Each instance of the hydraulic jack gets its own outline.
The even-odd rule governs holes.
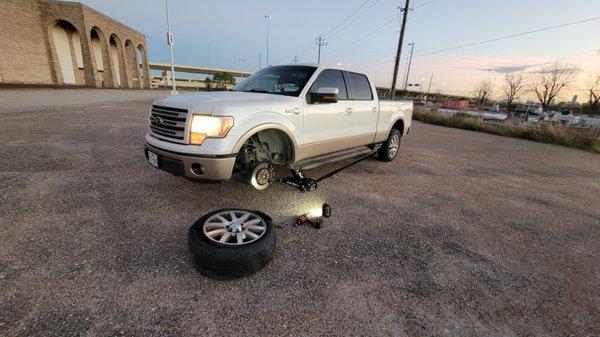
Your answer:
[[[299,169],[290,169],[292,177],[283,178],[282,181],[291,186],[295,187],[303,192],[312,191],[318,188],[317,181],[309,178],[305,177]]]

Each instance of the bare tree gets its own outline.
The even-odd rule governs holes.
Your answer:
[[[483,78],[475,88],[474,90],[477,96],[477,104],[483,106],[487,100],[491,97],[493,90],[493,81],[489,78]]]
[[[525,88],[525,76],[520,73],[515,74],[507,74],[505,77],[505,82],[503,90],[507,98],[507,102],[509,109],[513,107],[513,104],[515,100],[520,98],[520,95],[524,92]]]
[[[595,73],[597,74],[590,75],[590,79],[588,83],[588,88],[587,90],[589,95],[588,100],[589,107],[591,112],[597,111],[600,107],[600,73]]]
[[[577,79],[580,73],[580,68],[571,64],[557,62],[534,73],[531,79],[531,88],[535,95],[545,111],[556,98],[566,89],[570,87]]]

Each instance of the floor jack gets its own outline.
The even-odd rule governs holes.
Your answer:
[[[311,179],[304,176],[300,169],[290,168],[290,170],[292,177],[283,178],[281,181],[291,186],[296,188],[302,192],[306,192],[315,190],[318,186],[318,182],[331,177],[339,172],[352,166],[370,157],[378,151],[378,147],[367,154],[352,162],[344,166],[326,174],[316,179]]]

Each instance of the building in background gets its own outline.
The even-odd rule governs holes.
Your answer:
[[[81,3],[49,0],[0,0],[0,84],[59,85],[116,88],[150,88],[150,79],[145,35],[130,28],[104,15]]]

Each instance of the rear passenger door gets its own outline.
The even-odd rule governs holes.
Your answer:
[[[349,89],[349,96],[353,104],[352,115],[352,132],[353,142],[357,145],[362,145],[371,144],[374,140],[377,127],[378,117],[378,103],[375,98],[375,94],[367,76],[357,73],[349,72],[345,72],[345,76]]]

